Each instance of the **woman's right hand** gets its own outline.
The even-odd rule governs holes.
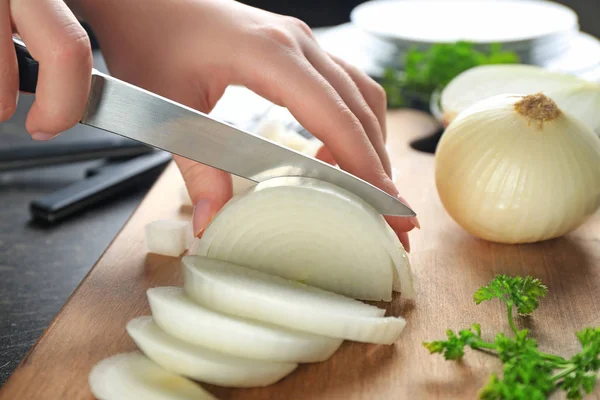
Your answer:
[[[15,112],[19,89],[18,66],[12,36],[13,32],[17,33],[25,43],[32,57],[39,62],[39,74],[35,100],[27,116],[26,128],[35,140],[47,140],[78,123],[83,113],[90,87],[92,56],[90,42],[86,32],[63,0],[0,0],[0,123],[8,120]]]

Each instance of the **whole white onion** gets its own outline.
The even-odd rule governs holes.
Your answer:
[[[523,243],[540,241],[564,235],[582,224],[600,206],[600,138],[585,124],[570,114],[562,112],[553,100],[542,94],[530,95],[500,95],[478,102],[458,115],[447,128],[437,148],[435,164],[436,186],[443,205],[454,220],[471,234],[490,241],[506,243]]]

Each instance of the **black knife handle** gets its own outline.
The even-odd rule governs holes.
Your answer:
[[[16,53],[18,63],[19,75],[19,90],[22,92],[35,93],[38,79],[39,68],[39,64],[30,54],[25,44],[17,37],[13,36],[13,41]]]
[[[57,222],[89,207],[106,201],[111,198],[122,194],[124,190],[154,182],[160,174],[172,159],[171,154],[163,151],[154,151],[154,152],[136,157],[123,163],[111,164],[102,167],[93,175],[51,194],[30,203],[30,213],[35,220],[51,223]]]

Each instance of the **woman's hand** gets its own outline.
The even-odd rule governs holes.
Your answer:
[[[75,125],[80,119],[83,113],[90,86],[92,63],[92,55],[88,36],[71,11],[62,0],[0,0],[0,123],[7,120],[15,113],[19,87],[18,69],[14,46],[11,38],[13,31],[17,32],[27,45],[32,56],[39,62],[40,68],[35,101],[28,114],[26,122],[26,129],[36,140],[45,140]]]
[[[399,193],[389,177],[391,170],[390,161],[385,148],[386,127],[385,123],[386,101],[384,90],[361,71],[330,56],[319,47],[306,24],[296,19],[271,13],[228,0],[79,0],[80,10],[97,35],[110,71],[114,76],[204,112],[210,112],[229,84],[241,84],[279,105],[286,107],[303,126],[323,142],[326,148],[318,154],[322,158],[332,157],[341,168],[366,180],[395,196]],[[195,207],[194,214],[195,233],[200,234],[212,217],[232,195],[231,177],[227,173],[175,156]],[[390,218],[391,225],[408,248],[407,232],[414,227],[415,221],[404,218]]]

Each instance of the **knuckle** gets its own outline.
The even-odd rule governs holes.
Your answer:
[[[354,134],[358,134],[361,135],[365,134],[364,128],[359,119],[352,111],[349,107],[345,105],[340,105],[340,110],[339,112],[342,119],[346,121],[348,128],[348,130]]]
[[[287,29],[277,25],[264,25],[258,28],[258,33],[261,37],[265,38],[278,47],[287,49],[291,48],[295,48],[297,45],[296,40],[292,33]]]
[[[76,63],[86,67],[91,67],[92,63],[92,56],[90,40],[83,28],[80,30],[76,28],[72,28],[68,30],[68,36],[61,44],[54,53],[54,55],[57,61],[65,63]]]
[[[287,21],[286,21],[289,25],[294,27],[302,32],[307,35],[311,37],[313,36],[313,33],[309,25],[302,20],[295,17],[286,17]]]

